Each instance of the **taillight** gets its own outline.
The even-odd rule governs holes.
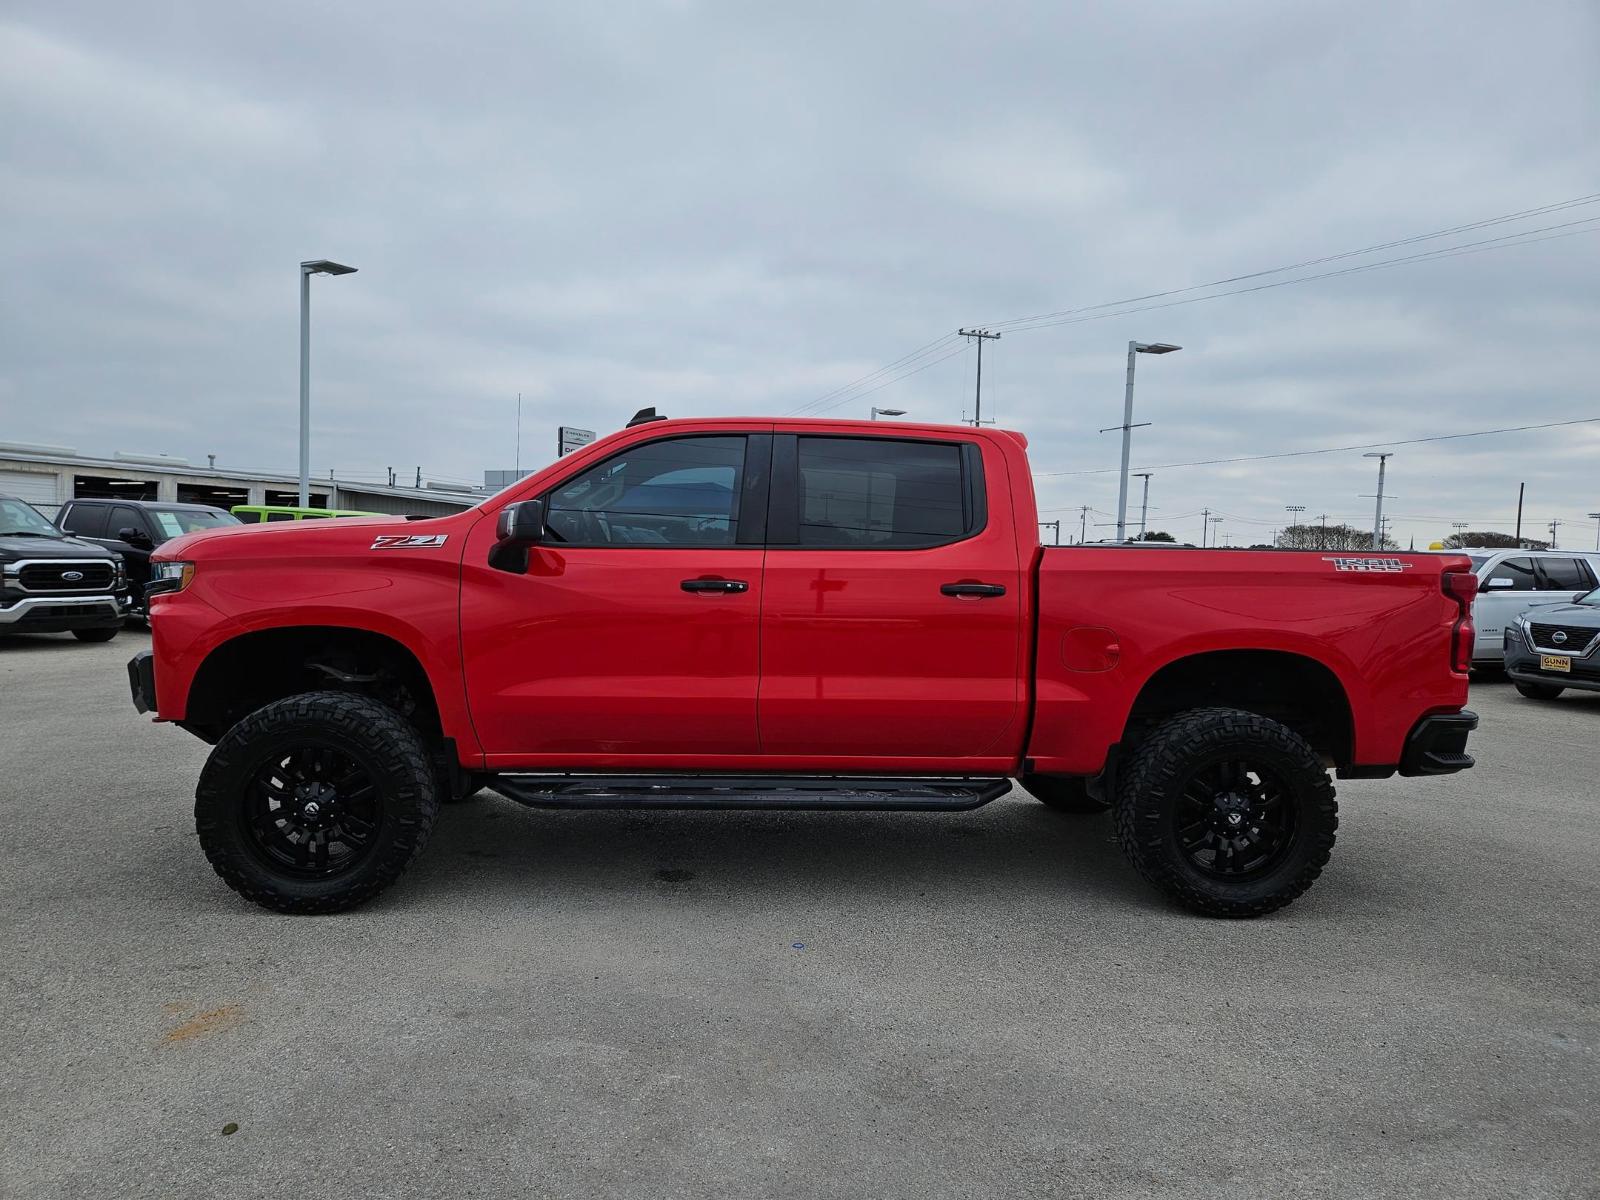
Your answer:
[[[1458,614],[1452,630],[1451,661],[1452,671],[1466,674],[1470,669],[1475,640],[1475,628],[1472,617],[1472,604],[1478,590],[1479,579],[1472,572],[1448,571],[1441,576],[1442,591],[1457,602]]]

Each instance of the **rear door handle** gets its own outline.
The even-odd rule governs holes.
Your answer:
[[[1003,596],[1006,592],[1005,585],[966,582],[944,583],[940,589],[942,594],[952,596],[962,596],[985,597]]]
[[[700,578],[682,580],[680,586],[685,592],[740,593],[748,591],[749,584],[745,581],[715,578]]]

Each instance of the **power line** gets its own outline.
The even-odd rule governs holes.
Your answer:
[[[995,322],[992,327],[1007,328],[1107,308],[1189,293],[1327,263],[1509,222],[1600,202],[1600,192],[1551,204],[1383,243],[1199,284],[1077,308]]]
[[[1496,238],[1426,251],[1418,254],[1283,280],[1154,304],[1120,308],[1115,311],[1068,317],[1012,327],[1009,332],[1019,332],[1109,319],[1132,314],[1198,303],[1211,300],[1426,261],[1462,256],[1600,231],[1600,217],[1590,217],[1575,221],[1523,231]],[[1532,237],[1538,233],[1548,233],[1547,237]],[[1551,233],[1550,230],[1568,230],[1562,233]]]
[[[1600,192],[1425,233],[1191,286],[994,323],[991,328],[1011,329],[1040,328],[1079,322],[1071,318],[1109,308],[1120,311],[1078,318],[1091,321],[1150,309],[1142,308],[1125,309],[1121,306],[1177,296],[1359,256],[1600,202]],[[958,334],[946,334],[879,368],[788,411],[787,415],[826,411],[914,374],[954,355],[946,354],[908,370],[904,370],[942,351]],[[1176,303],[1193,302],[1374,269],[1545,240],[1529,235],[1566,227],[1558,225],[1516,233],[1482,243],[1470,243],[1372,264],[1199,297]],[[1593,230],[1582,229],[1569,233],[1555,233],[1553,237],[1564,237]],[[858,388],[871,383],[869,390],[857,393]],[[1173,305],[1151,305],[1153,309]]]
[[[1579,424],[1600,422],[1600,416],[1562,421],[1408,439],[1397,439],[1370,443],[1242,456],[1157,465],[1146,468],[1153,471],[1327,454],[1397,445],[1408,445],[1570,426]],[[1033,473],[1036,478],[1110,474],[1120,473],[1120,467]]]

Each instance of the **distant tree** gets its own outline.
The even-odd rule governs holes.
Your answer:
[[[1274,544],[1280,548],[1346,550],[1373,550],[1371,531],[1342,524],[1324,526],[1319,523],[1292,525],[1280,530]],[[1392,538],[1384,537],[1382,549],[1398,549],[1398,545]]]
[[[1519,541],[1514,535],[1490,531],[1464,531],[1452,535],[1443,541],[1444,546],[1451,549],[1468,547],[1519,548]],[[1520,544],[1520,548],[1533,549],[1547,549],[1550,543],[1534,539],[1522,538]]]
[[[1151,542],[1176,543],[1175,537],[1166,531],[1152,530],[1134,538],[1135,541],[1141,540]]]

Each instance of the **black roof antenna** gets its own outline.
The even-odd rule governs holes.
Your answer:
[[[664,415],[658,414],[654,406],[641,409],[627,422],[626,428],[631,428],[640,425],[669,419]]]

